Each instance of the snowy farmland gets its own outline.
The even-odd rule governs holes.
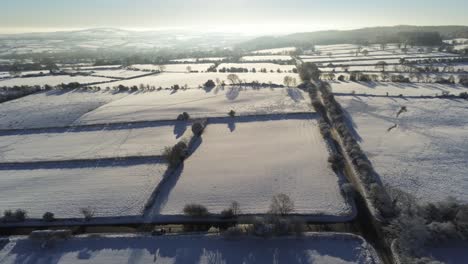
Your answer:
[[[444,92],[448,92],[454,95],[458,95],[462,92],[468,92],[468,88],[461,85],[453,85],[430,83],[406,83],[384,82],[332,82],[331,85],[333,93],[338,94],[345,94],[370,95],[387,96],[387,92],[389,96],[397,96],[401,95],[406,96],[441,96]]]
[[[167,72],[183,72],[181,73],[189,72],[188,68],[192,71],[204,71],[209,70],[207,69],[211,67],[215,64],[209,63],[192,63],[190,64],[169,64],[163,65],[164,67],[164,71]],[[161,69],[159,65],[145,64],[138,64],[136,65],[132,65],[131,67],[136,69],[143,70],[157,71]]]
[[[90,76],[76,76],[60,75],[58,76],[46,76],[36,77],[16,78],[0,80],[0,87],[7,87],[28,85],[29,86],[39,85],[42,86],[46,85],[55,86],[62,84],[66,84],[74,82],[77,82],[81,84],[86,84],[102,82],[109,82],[115,79],[110,78]]]
[[[141,156],[153,156],[161,155],[163,148],[169,146],[173,146],[185,133],[190,134],[187,130],[188,123],[182,121],[176,121],[172,122],[162,122],[143,124],[130,124],[96,127],[54,129],[48,132],[46,130],[29,132],[31,131],[18,132],[14,134],[7,133],[5,136],[0,133],[0,149],[2,149],[0,156],[0,162],[25,162],[59,160],[68,160],[118,157]]]
[[[354,210],[341,194],[339,184],[341,180],[329,167],[327,161],[329,153],[318,128],[315,114],[299,114],[298,115],[265,117],[243,117],[232,119],[228,118],[210,122],[203,136],[201,144],[195,152],[186,162],[174,188],[170,190],[162,190],[168,197],[159,197],[152,212],[165,215],[180,215],[187,203],[194,201],[207,207],[210,212],[219,213],[228,207],[233,200],[239,202],[243,214],[262,214],[268,211],[272,196],[281,193],[289,195],[295,204],[295,213],[299,214],[323,216],[323,221],[329,220],[331,216],[348,218]]]
[[[29,217],[40,218],[46,212],[53,212],[57,218],[80,218],[84,216],[79,209],[89,207],[95,211],[95,216],[113,216],[140,215],[147,200],[162,177],[166,168],[164,164],[156,163],[152,160],[145,164],[125,164],[125,161],[107,162],[90,162],[89,166],[81,166],[75,167],[64,164],[63,168],[54,167],[50,168],[29,168],[10,170],[4,165],[0,171],[0,208],[15,210],[19,208],[27,210]]]
[[[468,202],[466,171],[467,164],[468,136],[466,132],[468,128],[468,106],[464,100],[436,99],[410,99],[388,98],[354,97],[337,97],[344,109],[349,113],[352,123],[360,138],[363,147],[383,181],[393,187],[397,187],[426,201],[442,200],[449,196],[453,196],[463,202]],[[396,115],[403,105],[407,107],[407,112],[402,113],[397,120]],[[397,127],[389,131],[386,131],[396,123]]]
[[[268,239],[249,237],[241,238],[233,241],[214,235],[177,235],[158,237],[139,235],[80,236],[64,241],[49,249],[45,250],[41,249],[37,242],[23,237],[15,237],[0,253],[3,264],[24,263],[49,263],[52,258],[56,264],[82,263],[99,263],[103,264],[118,263],[131,263],[135,264],[152,263],[158,264],[173,263],[197,263],[201,264],[216,263],[281,263],[302,264],[306,263],[315,264],[335,263],[344,264],[380,264],[381,262],[372,246],[361,237],[349,234],[317,233],[307,233],[302,239],[291,237]]]
[[[119,81],[111,83],[97,85],[102,88],[120,86],[118,85],[131,86],[148,85],[157,87],[169,88],[175,85],[184,86],[186,85],[190,88],[196,88],[204,85],[209,79],[214,81],[217,79],[223,81],[227,84],[230,84],[227,77],[230,73],[216,73],[212,72],[204,73],[190,73],[186,72],[165,72],[160,74],[149,76],[128,80]],[[283,84],[285,76],[295,77],[298,81],[299,79],[298,75],[293,73],[273,73],[235,73],[244,83],[249,83],[257,81],[261,83],[271,83],[280,85]]]
[[[147,72],[131,70],[118,69],[116,70],[94,70],[91,75],[111,78],[132,78],[143,75],[148,74]]]
[[[261,56],[245,56],[240,59],[241,61],[246,62],[252,62],[271,61],[291,61],[292,59],[292,57],[291,56],[283,55],[265,55]]]
[[[268,72],[273,71],[277,71],[278,69],[284,72],[289,72],[296,68],[296,65],[283,65],[271,63],[221,63],[217,68],[218,70],[224,68],[229,69],[233,67],[236,68],[245,68],[249,70],[250,72],[253,68],[254,69],[258,72],[262,69],[266,69]]]
[[[118,93],[114,94],[109,92],[88,92],[76,90],[70,91],[64,91],[52,91],[42,92],[38,93],[0,104],[0,129],[17,129],[46,127],[65,126],[69,125],[86,113],[114,100],[117,100],[129,94],[126,93]]]
[[[253,51],[252,54],[264,54],[279,55],[288,54],[292,52],[296,51],[296,47],[283,47],[285,48],[280,48],[268,49]]]
[[[165,90],[157,92],[130,94],[125,98],[105,105],[95,110],[84,115],[75,122],[75,124],[94,124],[120,122],[135,121],[160,120],[173,120],[184,111],[189,113],[193,117],[227,116],[229,110],[234,110],[238,115],[280,113],[312,111],[310,104],[310,100],[306,93],[296,88],[267,88],[255,89],[244,87],[219,87],[211,90],[197,89],[191,89],[175,92]]]

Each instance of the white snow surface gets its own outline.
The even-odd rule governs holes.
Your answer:
[[[62,84],[66,84],[74,82],[77,82],[81,84],[87,84],[91,83],[112,81],[113,79],[109,78],[90,76],[77,76],[60,75],[56,76],[42,76],[38,77],[16,78],[0,80],[0,87],[5,87],[20,86],[25,85],[32,86],[37,85],[42,86],[46,85],[55,86]]]
[[[16,129],[63,126],[69,125],[86,113],[95,109],[100,106],[128,95],[127,93],[120,93],[114,94],[107,92],[92,92],[75,90],[67,92],[57,90],[53,91],[42,92],[27,96],[0,104],[0,129]]]
[[[326,264],[377,264],[381,263],[374,249],[361,237],[349,234],[317,233],[308,233],[301,239],[289,237],[266,239],[251,237],[246,237],[235,240],[228,240],[216,235],[170,235],[159,237],[154,237],[146,235],[131,235],[79,236],[55,243],[51,248],[41,249],[39,241],[33,241],[24,237],[14,237],[0,252],[3,264],[25,263],[34,264],[50,263],[59,264],[78,264],[82,263],[117,264],[130,263],[134,264],[153,263],[157,264],[184,263],[206,264],[215,263],[257,263]]]
[[[147,200],[162,177],[166,168],[163,164],[153,163],[134,165],[108,164],[104,165],[96,162],[87,167],[51,168],[30,168],[10,170],[3,168],[0,171],[0,208],[15,210],[19,208],[26,210],[29,217],[40,218],[46,212],[53,212],[56,218],[65,218],[72,217],[79,218],[84,217],[79,209],[88,207],[95,210],[95,216],[111,216],[140,215]]]
[[[203,135],[201,144],[191,157],[187,160],[174,188],[170,192],[167,199],[158,198],[155,208],[162,208],[161,215],[181,215],[185,204],[194,202],[204,205],[211,213],[219,213],[228,207],[233,200],[239,202],[243,214],[262,214],[267,212],[273,196],[280,193],[288,195],[295,203],[295,213],[309,215],[322,215],[345,216],[352,214],[352,209],[340,192],[339,183],[340,179],[328,165],[329,152],[319,131],[315,114],[300,114],[293,117],[280,117],[273,119],[259,117],[237,118],[226,121],[210,123]]]
[[[343,107],[350,114],[354,126],[362,142],[360,142],[384,183],[401,189],[426,201],[432,201],[443,200],[450,195],[463,202],[468,202],[468,177],[466,173],[468,149],[468,136],[466,132],[468,128],[468,102],[461,100],[437,99],[410,99],[351,97],[336,97]],[[406,106],[408,112],[402,113],[397,120],[396,115],[402,106]],[[386,130],[395,124],[399,126],[390,131]]]
[[[445,91],[455,95],[457,95],[462,92],[468,92],[468,88],[461,85],[453,85],[430,83],[406,83],[384,82],[340,82],[336,81],[331,83],[333,93],[338,93],[351,94],[354,90],[355,94],[380,95],[386,95],[387,93],[391,96],[398,96],[401,94],[405,96],[432,96],[441,95]]]
[[[168,146],[173,146],[186,133],[188,124],[183,121],[176,121],[172,122],[164,122],[160,124],[135,125],[127,124],[109,127],[89,128],[56,129],[50,132],[42,132],[24,133],[20,132],[13,135],[3,135],[0,133],[0,162],[25,162],[103,158],[118,157],[161,155],[163,149]]]
[[[248,62],[263,61],[288,61],[292,60],[292,57],[287,55],[264,55],[260,56],[245,56],[240,59],[242,61]]]
[[[168,64],[164,65],[165,69],[164,71],[167,72],[181,72],[183,73],[188,72],[187,67],[190,67],[192,71],[205,71],[209,68],[215,64],[212,63],[194,63],[190,64]],[[159,66],[158,65],[146,64],[135,64],[137,65],[133,65],[130,67],[142,70],[159,70]]]
[[[254,67],[257,72],[261,70],[261,69],[265,69],[269,72],[272,70],[276,72],[279,68],[282,71],[291,71],[296,68],[296,65],[283,65],[271,63],[221,63],[217,68],[218,70],[224,68],[224,67],[228,69],[232,67],[237,68],[247,68],[250,72]]]
[[[138,86],[141,84],[164,88],[169,88],[177,84],[181,87],[186,85],[190,88],[196,88],[204,85],[209,79],[214,81],[217,79],[223,81],[227,84],[231,84],[226,77],[231,73],[216,73],[212,72],[202,73],[172,72],[163,72],[165,73],[138,78],[97,85],[102,88],[111,87],[115,87],[120,85],[129,86]],[[283,84],[285,76],[289,76],[294,77],[299,80],[298,74],[290,73],[260,73],[234,73],[244,82],[252,82],[256,81],[263,83]]]
[[[89,124],[149,120],[173,120],[184,111],[189,113],[193,117],[226,116],[230,110],[235,110],[238,115],[279,113],[313,111],[307,94],[296,88],[265,88],[255,89],[244,87],[219,87],[211,90],[195,89],[181,90],[174,93],[171,91],[165,90],[154,92],[131,94],[125,98],[105,105],[95,110],[84,115],[74,123],[77,124]]]

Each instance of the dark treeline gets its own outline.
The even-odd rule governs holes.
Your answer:
[[[236,47],[246,50],[252,50],[276,48],[291,46],[302,47],[307,48],[314,45],[320,45],[343,44],[343,43],[364,45],[369,44],[396,43],[406,43],[412,45],[418,45],[433,46],[442,44],[442,39],[463,38],[468,38],[468,27],[464,26],[439,26],[429,27],[407,26],[396,26],[394,27],[382,27],[366,28],[354,30],[340,31],[336,30],[300,33],[277,37],[271,37],[269,36],[257,38],[240,44]]]

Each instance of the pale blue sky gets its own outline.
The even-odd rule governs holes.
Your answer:
[[[401,24],[424,25],[468,25],[468,0],[389,0],[385,1],[375,0],[362,0],[358,1],[332,0],[323,1],[311,0],[184,0],[25,0],[2,0],[0,12],[0,32],[49,31],[57,29],[71,29],[101,27],[110,27],[144,29],[177,28],[181,27],[241,30],[278,32],[293,28],[292,31],[298,31],[328,29],[346,29],[370,26],[387,26]]]

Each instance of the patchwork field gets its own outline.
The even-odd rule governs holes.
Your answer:
[[[101,82],[106,82],[114,80],[110,78],[97,77],[93,76],[76,76],[61,75],[57,76],[44,76],[38,77],[16,78],[0,80],[0,87],[7,87],[27,85],[31,86],[38,85],[42,86],[47,85],[54,86],[62,84],[66,84],[74,82],[77,82],[81,84],[85,84]]]
[[[129,94],[126,93],[119,93],[115,94],[108,92],[86,92],[76,90],[72,91],[50,91],[38,93],[0,104],[0,129],[19,129],[45,127],[64,126],[69,125],[86,113],[114,100],[117,100]]]
[[[131,78],[142,75],[148,74],[147,72],[131,70],[117,69],[119,70],[94,70],[92,74],[93,75],[97,76],[101,76],[111,78],[117,77],[118,78]]]
[[[443,94],[443,92],[448,92],[454,95],[458,95],[462,92],[468,92],[468,88],[461,85],[453,85],[430,83],[405,83],[383,82],[332,82],[331,84],[333,93],[344,94],[353,94],[351,93],[360,94],[386,96],[388,92],[388,96],[397,96],[401,95],[406,96],[439,96]]]
[[[75,124],[91,124],[146,120],[173,120],[184,111],[189,113],[193,117],[226,116],[230,110],[236,111],[237,115],[258,114],[311,111],[310,100],[304,92],[296,88],[264,88],[258,89],[235,87],[227,87],[223,88],[215,88],[210,91],[202,89],[190,89],[174,93],[171,91],[166,91],[132,94],[121,100],[110,103],[84,115],[75,122]]]
[[[276,72],[279,68],[279,70],[289,72],[296,68],[296,65],[283,65],[271,63],[221,63],[217,68],[218,70],[224,68],[230,69],[231,67],[238,68],[247,68],[250,72],[253,68],[254,69],[258,72],[262,69],[266,69],[269,73],[271,71],[275,71]]]
[[[215,64],[209,63],[194,63],[192,64],[168,64],[164,65],[165,69],[163,70],[166,72],[188,72],[188,67],[189,67],[191,71],[205,71],[209,68]],[[148,64],[141,64],[139,65],[132,65],[132,68],[134,68],[142,70],[156,70],[156,71],[160,69],[160,66],[156,65]]]
[[[274,195],[281,193],[289,195],[295,204],[295,213],[310,215],[347,216],[352,214],[352,207],[340,193],[339,183],[341,179],[329,168],[327,161],[329,153],[321,135],[314,115],[302,114],[285,117],[255,117],[228,119],[222,119],[209,124],[203,136],[203,141],[194,154],[186,162],[173,190],[163,190],[168,196],[167,200],[164,195],[156,202],[155,209],[164,215],[179,215],[187,203],[196,202],[206,206],[212,213],[219,213],[228,207],[233,200],[239,202],[243,214],[260,214],[268,212],[271,199]]]
[[[381,263],[374,249],[362,237],[346,234],[330,234],[307,233],[304,238],[300,239],[287,237],[283,238],[266,239],[247,237],[232,241],[213,235],[178,235],[159,237],[133,235],[91,236],[80,236],[64,241],[60,241],[60,244],[46,250],[41,250],[37,242],[23,237],[16,237],[0,252],[2,263],[9,264],[27,262],[32,264],[49,263],[52,258],[56,264],[75,263],[99,263],[103,264],[118,263],[131,263],[135,264],[152,263],[158,264],[173,263],[197,263],[201,264],[214,263],[281,263],[302,264],[306,263],[375,264]]]
[[[196,88],[204,85],[209,79],[214,81],[217,79],[223,81],[227,84],[231,84],[227,77],[230,73],[216,73],[212,72],[204,73],[188,73],[185,69],[185,72],[167,72],[160,74],[129,80],[125,80],[111,83],[98,85],[100,88],[115,87],[120,85],[129,86],[138,86],[141,84],[164,88],[169,88],[177,84],[182,87],[186,85],[190,88]],[[235,73],[243,83],[250,83],[256,81],[263,83],[283,84],[285,76],[289,76],[294,77],[299,80],[298,75],[293,73],[278,73]]]
[[[4,166],[0,169],[0,208],[5,210],[10,209],[15,210],[19,208],[26,210],[29,217],[40,218],[46,212],[53,212],[57,218],[64,218],[73,217],[82,218],[81,208],[91,207],[95,212],[95,216],[114,216],[139,215],[152,192],[162,178],[166,165],[150,161],[146,164],[127,164],[123,161],[105,163],[91,162],[87,167],[79,166],[65,165],[61,168],[23,168],[16,168],[12,170]]]
[[[56,129],[49,131],[19,132],[14,134],[0,135],[0,162],[25,162],[59,160],[68,160],[102,158],[117,157],[161,155],[163,149],[167,146],[173,146],[185,133],[190,134],[191,132],[186,132],[188,124],[182,121],[175,121],[173,122],[167,122],[137,125],[129,125],[105,126],[93,128]]]
[[[288,61],[292,60],[292,58],[291,56],[283,55],[264,55],[262,56],[245,56],[240,59],[242,61],[246,62],[265,61]]]
[[[468,127],[468,105],[465,100],[433,99],[410,99],[388,98],[354,97],[336,97],[352,119],[352,123],[360,138],[360,142],[384,183],[401,189],[426,201],[442,200],[450,195],[464,202],[468,202],[468,180],[466,176],[466,160],[468,148],[468,136],[466,132]],[[395,118],[402,106],[407,106],[407,112],[402,113],[399,118]],[[396,123],[397,127],[387,131]]]

